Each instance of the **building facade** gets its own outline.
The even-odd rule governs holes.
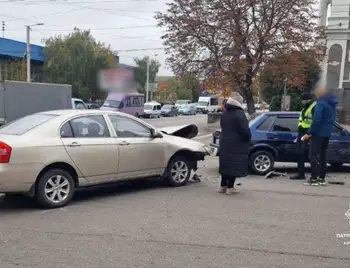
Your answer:
[[[337,88],[350,89],[350,0],[321,0],[320,4],[319,25],[326,27],[326,39],[327,55],[323,65],[322,81],[327,87],[336,89]]]
[[[0,38],[0,80],[11,80],[26,81],[26,43],[18,41],[5,38]],[[41,82],[44,80],[42,68],[44,63],[44,46],[32,45],[30,46],[31,56],[31,72],[33,81],[37,82]]]

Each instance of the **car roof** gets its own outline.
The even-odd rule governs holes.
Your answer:
[[[301,113],[296,111],[289,112],[279,111],[275,111],[277,112],[265,112],[266,115],[298,115]]]
[[[126,115],[123,113],[115,111],[101,110],[97,110],[79,109],[67,109],[65,110],[57,110],[47,111],[36,113],[39,114],[48,114],[60,116],[66,116],[68,117],[78,115],[100,114],[115,114]]]

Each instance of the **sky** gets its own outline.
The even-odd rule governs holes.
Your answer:
[[[163,29],[156,27],[157,22],[154,18],[155,12],[159,11],[162,12],[166,11],[166,0],[160,0],[44,0],[0,0],[0,22],[5,20],[5,28],[4,37],[20,41],[26,41],[26,25],[32,25],[38,23],[44,23],[44,25],[32,27],[31,36],[31,44],[43,45],[43,39],[58,35],[65,35],[70,33],[74,27],[86,30],[91,30],[92,35],[98,40],[108,45],[119,54],[121,63],[135,65],[133,57],[138,57],[149,56],[156,59],[162,64],[158,75],[167,76],[173,75],[171,71],[165,67],[165,60],[166,56],[164,52],[161,38]],[[140,50],[138,51],[124,51],[126,50]]]

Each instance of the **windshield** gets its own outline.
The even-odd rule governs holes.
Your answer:
[[[147,104],[145,104],[144,107],[145,110],[153,110],[153,105]]]
[[[185,105],[181,106],[181,109],[190,109],[191,107],[191,105]]]
[[[169,110],[173,107],[170,105],[164,105],[162,108],[162,110]]]
[[[46,114],[35,114],[33,115],[29,115],[14,121],[0,128],[0,134],[15,135],[21,135],[38,126],[57,116],[58,115]]]
[[[197,104],[197,106],[207,106],[208,104],[208,102],[204,101],[199,101]]]
[[[121,101],[111,100],[106,100],[103,105],[104,107],[119,108]]]
[[[176,104],[181,104],[179,105],[186,104],[189,102],[186,100],[178,100],[177,102],[176,100]]]
[[[249,127],[253,126],[254,124],[264,116],[264,114],[262,114],[258,116],[249,122]]]

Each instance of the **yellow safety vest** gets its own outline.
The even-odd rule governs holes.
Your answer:
[[[303,111],[301,113],[299,119],[299,123],[298,125],[305,129],[307,129],[311,127],[312,121],[312,111],[316,104],[316,102],[313,102],[307,109],[302,117]]]

